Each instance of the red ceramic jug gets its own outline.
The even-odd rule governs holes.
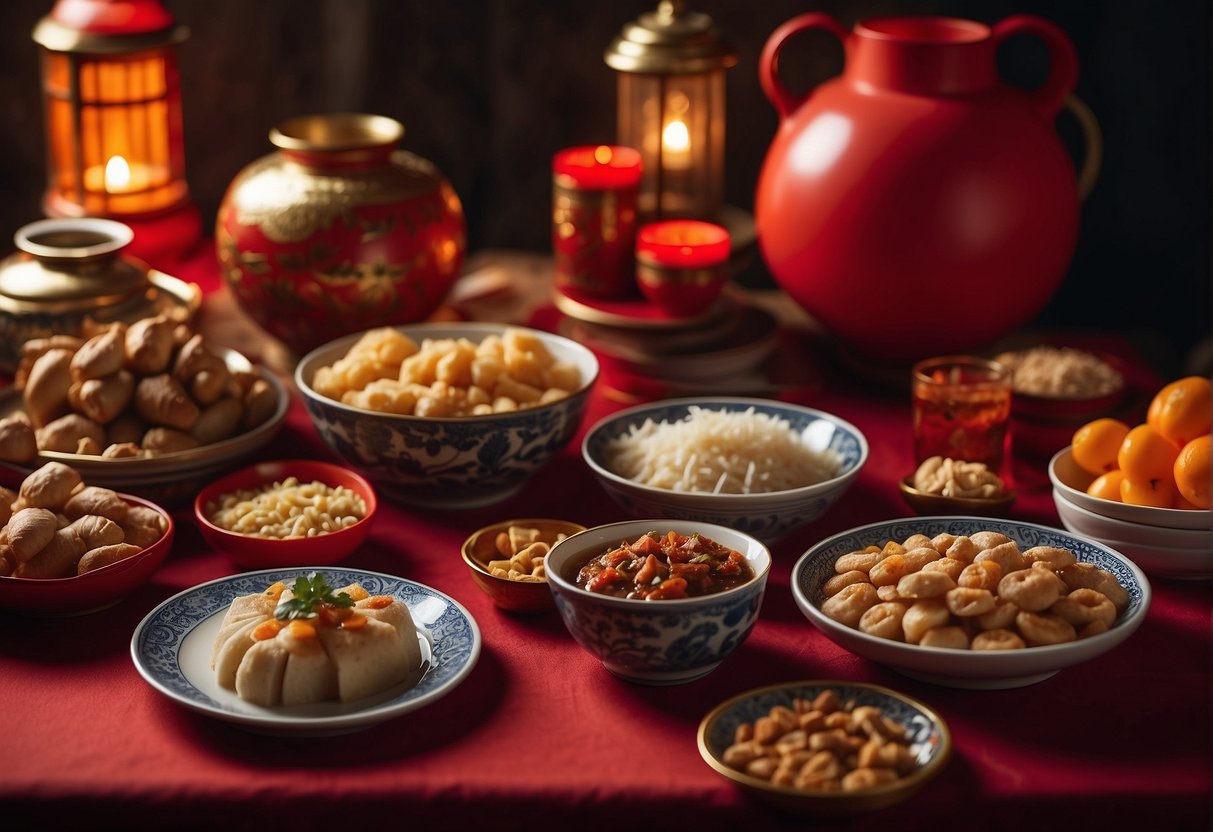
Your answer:
[[[756,194],[755,217],[761,252],[777,284],[855,353],[883,362],[906,363],[931,355],[972,351],[1014,331],[1040,311],[1052,296],[1070,263],[1077,236],[1079,195],[1073,163],[1052,122],[1074,87],[1077,71],[1075,49],[1060,29],[1043,19],[1025,15],[1010,17],[991,27],[970,20],[936,17],[892,17],[861,21],[850,33],[830,15],[815,13],[794,17],[770,35],[758,65],[762,88],[781,116],[781,124],[763,162]],[[801,97],[790,92],[778,75],[780,52],[792,37],[811,28],[832,33],[844,44],[845,70]],[[1022,32],[1040,37],[1048,47],[1051,72],[1042,87],[1028,92],[1004,83],[997,73],[995,50],[1009,38]],[[1096,159],[1095,139],[1088,121],[1088,162]]]

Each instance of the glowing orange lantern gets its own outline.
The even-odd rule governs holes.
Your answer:
[[[33,38],[42,48],[48,170],[48,186],[43,203],[47,215],[55,217],[98,216],[121,220],[136,231],[130,252],[149,261],[185,252],[201,239],[201,219],[189,196],[186,179],[181,105],[176,48],[188,35],[186,27],[177,24],[157,0],[59,0],[34,29]]]
[[[724,41],[709,15],[686,10],[682,1],[662,0],[655,10],[626,25],[605,52],[605,62],[618,72],[617,131],[619,144],[639,149],[642,155],[644,174],[640,194],[640,214],[646,220],[686,217],[713,220],[722,211],[725,139],[725,71],[737,63],[739,55]]]

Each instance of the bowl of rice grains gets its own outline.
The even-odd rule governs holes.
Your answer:
[[[833,415],[815,409],[767,399],[721,398],[664,400],[619,411],[591,426],[582,443],[582,456],[612,499],[632,517],[666,517],[713,523],[735,528],[771,543],[818,518],[848,490],[869,456],[867,440],[855,426]]]

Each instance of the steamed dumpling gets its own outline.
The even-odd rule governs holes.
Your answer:
[[[322,627],[318,636],[337,668],[338,698],[343,702],[353,701],[376,693],[401,682],[422,663],[415,627],[406,605],[397,601],[389,606],[377,609],[367,606],[373,599],[356,603],[355,609],[369,618],[364,627],[354,630]]]
[[[332,700],[350,702],[379,693],[402,682],[421,665],[421,654],[415,625],[408,607],[401,600],[384,596],[371,597],[357,584],[341,589],[357,599],[352,609],[336,612],[358,616],[360,626],[340,627],[324,615],[295,622],[278,622],[273,615],[279,601],[293,599],[292,593],[278,584],[266,593],[236,597],[226,615],[213,646],[212,665],[220,686],[236,691],[242,699],[261,706],[296,705]]]

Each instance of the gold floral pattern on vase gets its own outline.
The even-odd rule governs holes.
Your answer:
[[[416,322],[425,319],[439,307],[457,278],[467,246],[462,206],[456,193],[431,162],[392,147],[403,131],[398,122],[378,116],[336,115],[306,117],[286,122],[270,134],[279,150],[248,165],[231,183],[221,205],[216,225],[216,248],[224,279],[238,304],[261,327],[299,354],[339,336],[377,326]]]

